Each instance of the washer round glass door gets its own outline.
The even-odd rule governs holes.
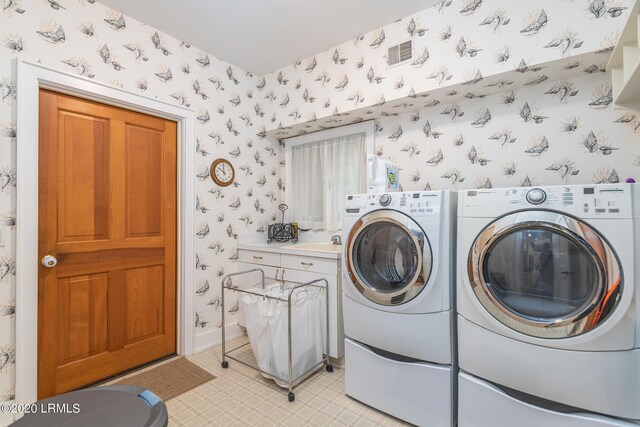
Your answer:
[[[606,240],[595,230],[588,225],[572,217],[549,211],[523,211],[500,218],[485,228],[476,239],[470,251],[468,268],[472,287],[481,304],[498,320],[514,330],[533,336],[547,338],[564,338],[581,334],[592,329],[602,322],[614,309],[622,291],[622,274],[618,259]]]
[[[346,260],[349,278],[357,290],[366,298],[374,303],[391,306],[406,303],[419,294],[427,283],[432,268],[432,257],[430,245],[424,231],[413,219],[399,212],[391,210],[378,210],[361,217],[351,230],[347,242]]]

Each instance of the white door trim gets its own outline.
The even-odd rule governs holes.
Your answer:
[[[17,200],[16,291],[16,356],[15,367],[16,383],[15,394],[17,403],[30,403],[37,400],[38,272],[38,153],[39,88],[44,88],[176,121],[178,125],[178,156],[177,179],[178,189],[177,242],[178,246],[177,273],[178,294],[177,327],[177,348],[179,354],[192,354],[194,349],[194,304],[193,293],[195,256],[193,239],[194,231],[195,196],[194,191],[195,113],[191,110],[128,92],[122,89],[83,77],[52,69],[30,61],[17,60]]]

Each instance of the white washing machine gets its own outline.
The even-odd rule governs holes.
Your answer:
[[[640,187],[626,184],[471,190],[460,193],[458,207],[457,292],[459,364],[459,421],[461,427],[531,425],[578,426],[633,425],[626,421],[640,420],[640,304],[635,267],[640,261],[637,248],[640,206]],[[487,410],[488,406],[502,409]]]
[[[423,191],[386,194],[361,194],[347,197],[343,219],[343,316],[345,335],[345,389],[347,394],[367,404],[411,423],[437,427],[454,425],[456,395],[454,280],[453,269],[454,255],[453,248],[457,194],[444,191]]]

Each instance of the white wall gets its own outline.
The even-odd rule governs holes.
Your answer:
[[[374,105],[383,97],[389,105],[393,100],[405,97],[412,91],[418,94],[452,86],[474,79],[478,71],[485,79],[515,70],[524,61],[528,66],[568,59],[574,56],[595,52],[613,45],[626,19],[631,0],[606,0],[603,8],[589,8],[600,3],[592,0],[540,0],[533,2],[501,0],[483,0],[475,9],[469,6],[477,3],[470,0],[450,0],[424,10],[283,68],[265,76],[268,88],[274,96],[264,102],[264,110],[268,112],[267,130],[303,123],[307,121]],[[419,57],[426,51],[429,57],[423,62],[386,68],[387,48],[410,38],[414,41],[415,58]],[[608,55],[604,54],[596,66],[606,63]],[[458,92],[476,91],[464,85]],[[578,71],[594,64],[578,64]],[[482,88],[484,82],[479,82],[476,88]],[[444,105],[447,99],[437,98]],[[423,102],[433,101],[432,96]]]
[[[193,207],[197,232],[209,227],[209,234],[194,236],[196,251],[203,266],[195,267],[196,290],[208,279],[210,287],[206,293],[196,295],[196,309],[201,323],[196,328],[198,336],[207,338],[208,332],[216,330],[220,323],[220,309],[216,302],[219,297],[220,276],[236,270],[234,258],[237,234],[253,232],[276,213],[280,193],[278,185],[281,154],[279,146],[257,136],[262,120],[254,111],[255,99],[261,96],[257,78],[210,55],[208,65],[201,65],[197,60],[206,58],[206,54],[163,33],[158,33],[161,48],[155,48],[152,38],[157,30],[125,16],[125,27],[116,30],[104,20],[118,19],[120,14],[88,1],[62,0],[57,2],[63,6],[55,11],[47,1],[14,1],[12,6],[0,13],[0,141],[0,224],[6,235],[6,245],[0,248],[0,401],[10,400],[14,394],[15,322],[11,309],[15,301],[15,262],[15,227],[11,225],[15,219],[16,193],[15,171],[16,165],[16,146],[21,140],[12,135],[17,120],[14,89],[16,80],[15,58],[26,58],[64,71],[80,73],[149,97],[189,107],[202,117],[208,111],[209,121],[198,121],[196,132],[201,145],[196,157],[197,176],[192,177],[200,203],[198,211]],[[230,158],[236,167],[236,186],[220,190],[204,172],[216,157]],[[105,63],[99,52],[106,44],[110,53],[110,62]],[[165,82],[156,76],[170,68],[173,79]],[[137,58],[125,45],[142,50]],[[229,120],[238,135],[226,128]],[[231,154],[237,149],[241,152],[235,159]],[[85,34],[88,27],[93,27],[92,35]],[[221,87],[208,79],[219,79]],[[227,76],[229,69],[237,83]],[[220,134],[220,142],[210,136]],[[54,39],[45,37],[52,30]],[[234,105],[231,100],[239,99],[239,105]],[[239,207],[229,207],[239,200]],[[199,92],[193,87],[197,80]]]
[[[608,86],[608,78],[603,72],[567,81],[576,93],[562,102],[558,95],[544,94],[557,83],[534,86],[452,105],[440,105],[411,113],[383,118],[379,122],[376,138],[376,151],[401,165],[400,182],[405,190],[434,189],[465,189],[470,188],[593,183],[606,182],[624,182],[625,178],[633,177],[640,182],[640,136],[634,129],[638,122],[627,124],[618,122],[626,114],[610,107],[599,109],[590,105]],[[491,121],[482,127],[473,124],[487,108],[491,113]],[[525,103],[529,105],[531,118],[526,122],[521,115]],[[427,119],[431,126],[431,135],[427,138],[423,129]],[[402,136],[394,141],[388,137],[402,127]],[[454,109],[463,115],[452,120],[452,114],[443,113]],[[513,103],[505,104],[504,99],[515,96]],[[418,113],[421,120],[413,121]],[[548,142],[545,150],[543,140]]]
[[[640,139],[636,127],[640,122],[634,114],[614,109],[610,103],[610,80],[603,71],[618,34],[625,22],[631,0],[606,1],[601,9],[592,0],[519,2],[502,0],[484,0],[472,13],[466,10],[471,1],[453,0],[427,9],[267,75],[267,88],[273,92],[273,100],[263,103],[268,115],[267,129],[275,134],[305,132],[311,120],[331,118],[346,123],[376,116],[368,112],[383,108],[390,114],[377,118],[376,148],[379,153],[394,160],[401,168],[401,182],[405,190],[463,188],[616,181],[631,177],[640,178]],[[427,49],[430,55],[424,63],[386,68],[386,48],[408,38],[411,27],[417,57]],[[546,62],[552,66],[523,74],[515,71],[523,60],[529,66]],[[451,99],[477,95],[491,90],[494,95],[451,103]],[[486,80],[500,76],[502,89],[486,88]],[[460,85],[474,77],[478,70],[485,79],[474,85]],[[553,81],[559,64],[569,78]],[[535,148],[545,137],[549,147],[538,154]],[[540,80],[540,84],[511,83],[524,75],[527,82]],[[428,97],[406,98],[412,89],[416,94],[431,93]],[[382,30],[386,39],[378,46],[374,45]],[[384,107],[374,106],[382,97],[387,101]],[[487,110],[492,118],[485,123],[481,120]],[[563,130],[575,119],[575,130]],[[343,89],[338,86],[345,78],[349,81]],[[467,50],[458,47],[463,37]],[[404,102],[413,106],[395,108]],[[398,109],[410,112],[398,115]],[[294,130],[276,130],[280,126]]]
[[[238,186],[219,190],[207,176],[194,177],[201,208],[195,213],[198,231],[210,226],[206,237],[194,236],[199,257],[208,267],[195,269],[198,282],[209,281],[210,289],[195,300],[202,325],[197,329],[200,336],[210,335],[219,326],[219,275],[234,271],[235,234],[253,233],[276,214],[280,196],[282,154],[279,146],[257,136],[264,126],[271,129],[326,116],[374,104],[383,96],[388,101],[406,96],[412,88],[417,93],[468,80],[478,68],[486,76],[515,69],[523,59],[529,64],[550,61],[611,46],[626,17],[626,11],[613,18],[615,6],[628,7],[631,0],[608,1],[603,15],[589,10],[589,0],[542,0],[532,3],[497,0],[484,0],[473,13],[462,12],[470,1],[454,0],[447,6],[430,8],[384,27],[385,41],[378,47],[370,46],[381,32],[376,30],[315,56],[316,67],[307,73],[310,57],[266,76],[263,90],[261,80],[231,65],[236,84],[226,75],[230,65],[210,55],[207,67],[196,62],[206,54],[160,32],[160,50],[151,42],[155,29],[124,16],[126,28],[116,29],[105,22],[120,15],[90,1],[58,0],[64,8],[52,9],[46,1],[16,1],[0,15],[0,200],[0,221],[8,232],[8,243],[0,249],[0,401],[11,399],[13,391],[14,316],[9,313],[15,299],[15,232],[11,224],[15,216],[15,148],[18,141],[11,135],[16,123],[14,58],[28,58],[62,70],[82,72],[134,92],[178,104],[188,104],[201,116],[208,110],[210,121],[197,124],[197,133],[202,150],[197,153],[198,172],[204,172],[215,157],[231,158],[237,147],[241,153],[235,160]],[[548,81],[530,88],[506,87],[516,97],[512,104],[504,104],[507,93],[459,103],[464,115],[453,120],[445,114],[446,98],[433,108],[416,107],[414,113],[380,118],[376,138],[378,151],[401,164],[404,189],[439,188],[467,188],[488,184],[495,186],[521,185],[527,176],[532,184],[577,183],[632,176],[638,172],[639,138],[634,131],[638,118],[605,106],[597,108],[589,104],[607,93],[607,76],[598,72],[568,82],[576,94],[563,99],[551,93],[557,83]],[[385,68],[385,44],[405,40],[412,19],[417,29],[429,29],[422,35],[414,35],[418,56],[427,48],[431,57],[422,65]],[[525,36],[521,31],[536,20],[544,8],[548,23],[535,35]],[[545,46],[563,35],[571,35],[572,45],[567,51]],[[543,116],[542,123],[525,122],[519,112],[527,101],[534,116]],[[537,157],[526,152],[546,135],[550,147]],[[482,127],[473,124],[484,108],[491,110],[492,120]],[[504,144],[489,137],[508,129],[515,141]],[[598,141],[598,148],[591,153],[583,143],[592,130]],[[56,31],[61,25],[65,39],[50,40],[37,32]],[[480,25],[488,16],[502,15],[500,26]],[[571,132],[562,131],[565,122],[576,116],[578,128]],[[461,36],[465,38],[468,51],[462,56],[455,50]],[[174,78],[164,83],[156,75],[169,67]],[[106,64],[98,52],[106,43],[112,60]],[[453,77],[442,82],[429,76],[445,70]],[[597,64],[580,63],[576,66],[601,68],[608,58],[605,53]],[[145,52],[138,57],[123,45],[141,46]],[[472,146],[481,160],[472,163],[468,156]],[[509,59],[501,63],[496,59],[509,47]],[[347,75],[349,84],[343,89],[335,88]],[[217,143],[210,135],[219,133],[225,143]],[[428,136],[422,131],[428,120],[432,130]],[[255,113],[255,105],[265,112],[264,119]],[[285,107],[278,106],[287,94],[290,100]],[[513,161],[515,174],[504,174]],[[449,25],[452,37],[441,40]],[[238,136],[226,129],[229,119]],[[562,166],[570,170],[563,180],[560,171]],[[391,138],[400,125],[402,137]],[[470,57],[468,49],[483,49]],[[197,94],[193,87],[196,79],[201,87]],[[461,133],[463,145],[453,144]],[[324,72],[330,81],[317,80]],[[374,77],[370,83],[367,74],[371,68]],[[250,119],[253,125],[246,125],[241,116]],[[461,170],[455,183],[453,170]],[[441,149],[443,160],[435,164]],[[224,89],[208,79],[219,80]],[[240,105],[231,104],[239,96]],[[238,199],[241,206],[231,208]],[[92,35],[85,34],[92,25]],[[610,146],[612,151],[598,149]]]

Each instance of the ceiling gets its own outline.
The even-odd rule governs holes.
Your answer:
[[[433,5],[440,0],[216,0],[100,0],[103,4],[162,31],[254,74],[263,75],[320,52]]]

